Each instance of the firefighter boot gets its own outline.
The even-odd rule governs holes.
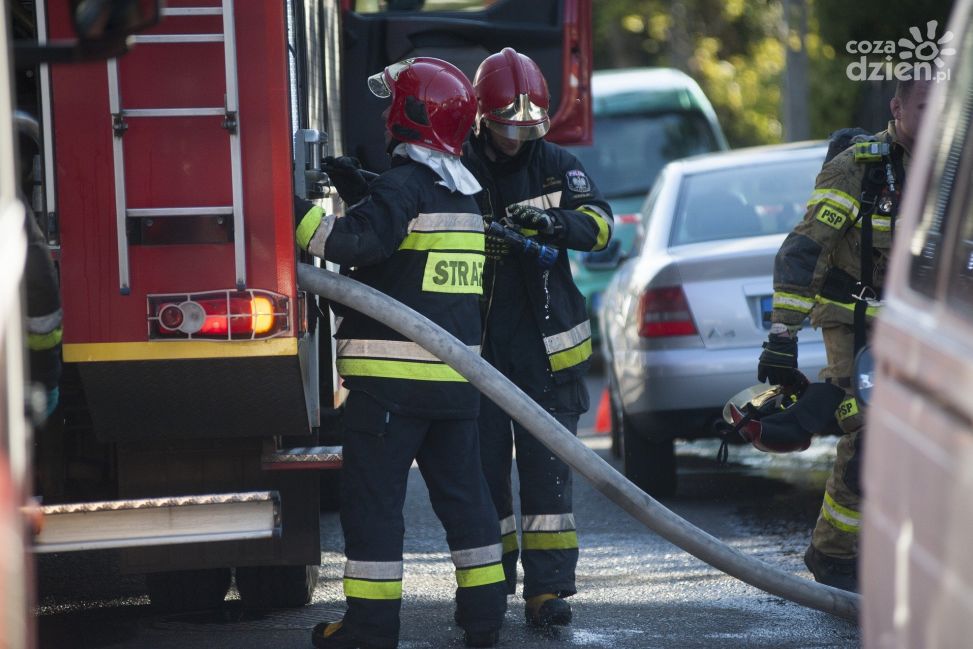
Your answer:
[[[528,625],[538,627],[548,627],[553,625],[564,626],[570,624],[572,617],[571,608],[567,601],[552,593],[545,593],[527,599],[525,606],[525,615]]]
[[[844,559],[832,557],[824,554],[817,550],[813,545],[809,545],[804,556],[805,565],[812,573],[816,581],[823,584],[851,592],[858,592],[857,559]]]
[[[472,632],[464,629],[464,640],[467,647],[474,647],[478,648],[493,647],[499,642],[499,630]],[[458,609],[455,609],[453,616],[455,624],[462,629],[461,617]]]
[[[313,646],[318,649],[383,649],[372,644],[366,643],[356,639],[343,627],[343,622],[340,620],[332,623],[325,622],[317,624],[312,630],[311,638]]]

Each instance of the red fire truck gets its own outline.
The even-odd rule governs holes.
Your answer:
[[[333,425],[339,385],[333,370],[329,310],[297,287],[292,195],[328,200],[327,178],[318,170],[322,154],[355,154],[374,172],[386,167],[381,115],[384,105],[367,94],[365,78],[390,63],[412,56],[437,56],[452,61],[471,75],[484,56],[510,44],[534,57],[547,70],[556,112],[551,137],[566,144],[590,140],[590,0],[465,2],[466,10],[436,11],[436,2],[412,2],[412,11],[369,10],[349,0],[168,0],[159,25],[134,37],[133,51],[118,59],[39,71],[38,107],[43,127],[46,199],[42,217],[59,266],[64,316],[61,426],[50,426],[38,435],[36,468],[47,521],[34,546],[37,553],[122,547],[123,568],[146,573],[152,603],[169,609],[207,607],[224,600],[233,570],[243,600],[261,608],[306,604],[316,583],[319,560],[319,493],[332,498],[340,452]],[[64,38],[72,28],[71,2],[36,2],[39,39]]]

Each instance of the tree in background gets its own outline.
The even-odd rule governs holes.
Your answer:
[[[713,104],[732,146],[779,142],[787,139],[822,138],[838,127],[853,125],[882,129],[887,118],[887,101],[894,84],[867,83],[849,80],[845,67],[854,59],[844,49],[848,40],[896,40],[909,34],[909,27],[937,20],[944,25],[952,0],[928,0],[922,4],[899,2],[900,8],[875,0],[739,0],[597,0],[595,7],[595,67],[667,66],[681,69],[697,80]]]

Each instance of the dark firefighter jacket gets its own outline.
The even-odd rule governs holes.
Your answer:
[[[786,238],[776,257],[774,274],[773,321],[797,327],[810,315],[813,326],[853,325],[854,301],[850,296],[854,283],[860,280],[862,235],[861,197],[867,164],[855,159],[854,148],[850,147],[825,164],[818,176],[803,219]],[[886,273],[895,216],[894,208],[891,213],[876,212],[872,218],[873,291],[865,296],[880,297]],[[879,140],[892,142],[894,156],[901,156],[903,167],[908,169],[911,154],[896,138],[894,122],[890,122],[887,130],[877,134]],[[839,283],[830,281],[836,277],[846,278],[844,284],[852,284],[847,290],[828,288]],[[866,310],[870,319],[877,312],[877,303]],[[897,178],[899,192],[904,179]]]
[[[464,146],[464,161],[484,188],[477,198],[485,221],[499,220],[506,216],[511,205],[524,204],[544,209],[555,215],[563,228],[555,239],[525,230],[522,234],[535,236],[539,240],[562,249],[552,268],[543,271],[532,258],[522,257],[518,259],[530,309],[537,324],[551,370],[557,383],[563,383],[583,375],[587,370],[592,351],[591,332],[584,299],[574,284],[565,248],[587,251],[601,250],[609,243],[614,225],[611,209],[578,160],[563,148],[542,140],[529,141],[513,159],[500,163],[491,162],[485,155],[481,137],[473,137]],[[493,290],[505,290],[496,286],[497,276],[489,261],[485,272],[484,295],[488,311]]]
[[[478,353],[480,333],[479,307],[484,259],[483,224],[474,197],[452,192],[436,182],[440,179],[430,168],[402,157],[393,158],[393,167],[372,182],[367,196],[340,218],[324,214],[320,208],[298,198],[297,213],[305,215],[297,229],[298,244],[313,254],[341,265],[344,273],[384,293],[424,315]],[[472,418],[478,416],[479,393],[455,371],[427,351],[386,326],[355,311],[346,309],[337,331],[337,369],[348,389],[366,392],[391,411],[408,416],[439,418]]]
[[[27,207],[26,226],[28,243],[24,276],[26,291],[26,307],[27,311],[26,326],[31,380],[41,384],[50,392],[58,387],[61,369],[62,313],[57,274],[44,236],[31,211]]]

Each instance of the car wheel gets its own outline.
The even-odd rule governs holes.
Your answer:
[[[635,431],[622,415],[623,461],[624,473],[634,484],[653,497],[668,497],[675,494],[677,483],[676,460],[673,439],[651,440]]]
[[[298,608],[309,603],[318,581],[319,573],[319,565],[297,565],[295,566],[256,566],[240,567],[236,569],[236,585],[245,606],[250,609]]]
[[[152,606],[159,611],[167,613],[185,612],[218,608],[222,604],[229,589],[231,581],[231,568],[226,568],[191,570],[151,573],[146,576],[146,584]]]

